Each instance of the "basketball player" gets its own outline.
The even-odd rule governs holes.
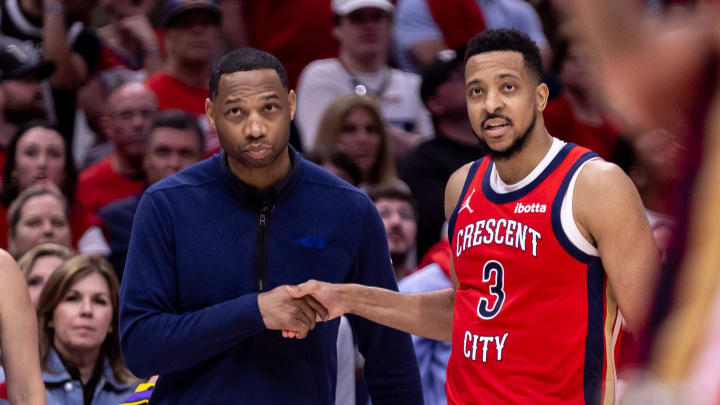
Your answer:
[[[646,312],[646,293],[651,288],[659,256],[638,193],[621,169],[598,158],[594,152],[553,138],[544,128],[542,113],[548,98],[548,87],[541,82],[542,66],[537,46],[525,35],[513,30],[490,30],[473,38],[468,45],[465,60],[466,96],[469,116],[475,133],[491,152],[487,158],[465,165],[451,176],[446,189],[446,213],[450,226],[454,289],[410,295],[352,284],[330,284],[312,281],[287,289],[295,297],[311,294],[328,308],[331,318],[348,312],[423,337],[452,342],[452,353],[447,370],[447,396],[449,404],[520,404],[612,404],[614,399],[614,346],[621,322],[620,310],[631,329],[641,328]]]

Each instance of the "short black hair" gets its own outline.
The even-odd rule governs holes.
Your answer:
[[[203,130],[200,127],[197,117],[178,109],[169,109],[156,114],[151,127],[151,137],[153,131],[158,128],[171,128],[181,130],[190,130],[197,136],[200,151],[204,151],[205,145],[205,138]]]
[[[247,71],[267,69],[271,69],[276,71],[284,88],[288,90],[288,76],[281,62],[274,56],[266,52],[256,49],[247,47],[233,50],[224,56],[216,65],[211,74],[210,78],[209,87],[211,99],[213,99],[217,96],[219,83],[222,75],[242,71]]]
[[[496,51],[515,51],[522,54],[526,66],[536,77],[538,81],[542,81],[543,75],[543,68],[539,50],[535,42],[526,34],[514,29],[491,29],[478,34],[469,41],[466,49],[464,61],[465,65],[470,58],[479,54]]]

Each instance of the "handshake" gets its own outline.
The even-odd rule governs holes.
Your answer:
[[[295,286],[282,285],[272,290],[258,295],[258,304],[262,318],[267,328],[273,330],[281,330],[284,338],[305,338],[307,333],[314,328],[316,322],[324,322],[340,316],[347,312],[346,308],[342,305],[341,298],[344,284],[333,284],[321,282],[314,280],[310,280],[302,284]]]

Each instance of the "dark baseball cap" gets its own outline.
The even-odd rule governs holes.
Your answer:
[[[422,69],[421,75],[422,79],[420,90],[421,97],[424,103],[430,97],[434,95],[438,86],[449,80],[454,70],[463,65],[464,47],[457,50],[446,49],[439,52],[431,64]]]
[[[218,25],[220,24],[222,16],[221,10],[218,5],[216,0],[167,0],[164,24],[165,28],[172,26],[177,17],[183,13],[190,11],[194,11],[198,10],[207,12],[214,17]]]
[[[34,50],[28,49],[19,44],[11,43],[0,43],[0,81],[22,78],[32,73],[38,81],[46,79],[55,71],[55,65],[52,61],[42,60],[38,58],[36,54],[33,54]]]

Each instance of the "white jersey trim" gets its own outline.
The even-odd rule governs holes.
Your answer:
[[[492,165],[492,168],[490,176],[490,187],[497,193],[502,194],[512,192],[522,188],[529,184],[537,178],[552,161],[555,157],[566,144],[565,142],[553,137],[551,146],[545,156],[535,168],[524,178],[518,182],[510,185],[504,183],[497,172],[496,165]]]
[[[573,245],[584,253],[593,256],[599,256],[599,252],[597,248],[590,243],[581,233],[574,218],[573,206],[572,201],[573,201],[574,187],[579,174],[587,163],[600,158],[593,158],[583,163],[574,174],[571,180],[561,205],[561,213],[560,213],[562,229],[565,234]]]

